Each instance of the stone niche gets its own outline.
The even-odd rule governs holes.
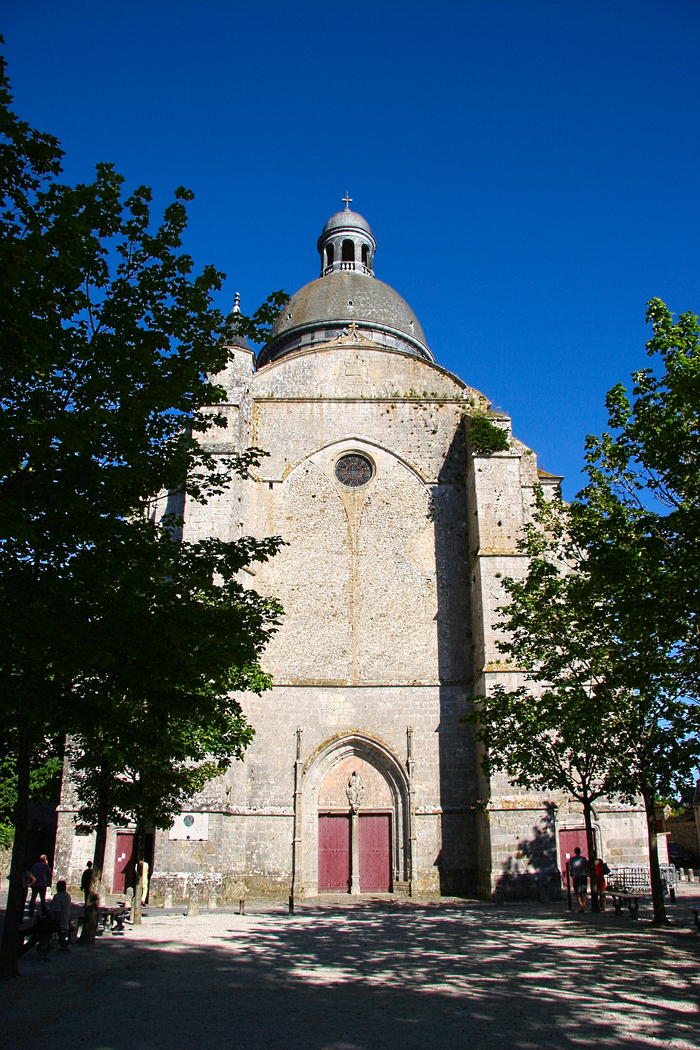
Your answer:
[[[375,809],[384,810],[393,809],[393,801],[390,787],[381,772],[368,762],[356,756],[349,756],[340,760],[328,773],[319,792],[318,803],[319,810],[332,809],[349,809],[349,802],[346,790],[351,776],[355,771],[361,775],[364,792],[360,808],[364,810]]]

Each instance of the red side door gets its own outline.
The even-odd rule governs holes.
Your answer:
[[[123,894],[128,887],[135,887],[135,865],[136,861],[135,836],[130,833],[117,833],[114,875],[112,892],[116,894]]]
[[[391,888],[391,855],[390,814],[379,815],[359,815],[359,860],[360,888],[361,892],[389,892]]]
[[[319,891],[327,891],[348,892],[350,877],[350,815],[319,815],[319,874],[318,885]]]
[[[573,829],[561,829],[559,832],[559,856],[560,870],[564,881],[566,874],[566,862],[574,855],[575,847],[579,847],[583,856],[588,858],[588,849],[585,828],[577,828]]]

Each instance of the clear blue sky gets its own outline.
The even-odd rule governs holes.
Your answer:
[[[512,414],[515,433],[537,451],[544,469],[566,475],[565,495],[580,488],[584,436],[605,427],[605,390],[646,364],[644,310],[647,299],[659,295],[674,312],[699,311],[700,174],[700,3],[696,0],[496,0],[428,3],[356,0],[353,4],[160,0],[2,0],[0,18],[17,112],[35,126],[58,135],[66,152],[65,178],[87,180],[96,161],[112,160],[130,185],[150,184],[161,208],[179,183],[195,190],[188,244],[199,268],[210,261],[229,275],[219,305],[227,312],[238,289],[247,312],[278,287],[292,293],[319,274],[315,240],[347,189],[378,238],[376,273],[404,296],[420,318],[436,359]]]

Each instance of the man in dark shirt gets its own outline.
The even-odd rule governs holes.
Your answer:
[[[84,894],[84,905],[87,906],[87,900],[91,885],[92,879],[92,861],[87,860],[87,866],[81,877],[81,888]]]
[[[32,918],[34,914],[36,898],[38,895],[41,902],[41,911],[43,916],[48,916],[48,909],[46,903],[46,892],[47,888],[51,883],[51,869],[48,864],[46,855],[41,855],[39,861],[34,864],[30,872],[36,881],[31,886],[31,897],[29,907],[29,917]]]
[[[574,853],[574,857],[569,860],[569,868],[572,879],[574,892],[580,905],[579,912],[584,912],[585,910],[587,888],[588,860],[581,855],[581,849],[576,847]]]

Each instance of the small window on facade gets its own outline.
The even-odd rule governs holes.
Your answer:
[[[326,265],[329,266],[333,265],[334,259],[334,248],[333,244],[329,244],[326,248]]]
[[[362,245],[362,262],[365,267],[369,267],[369,247],[366,245]]]
[[[342,262],[355,262],[355,249],[353,241],[349,240],[344,240],[342,243]]]

